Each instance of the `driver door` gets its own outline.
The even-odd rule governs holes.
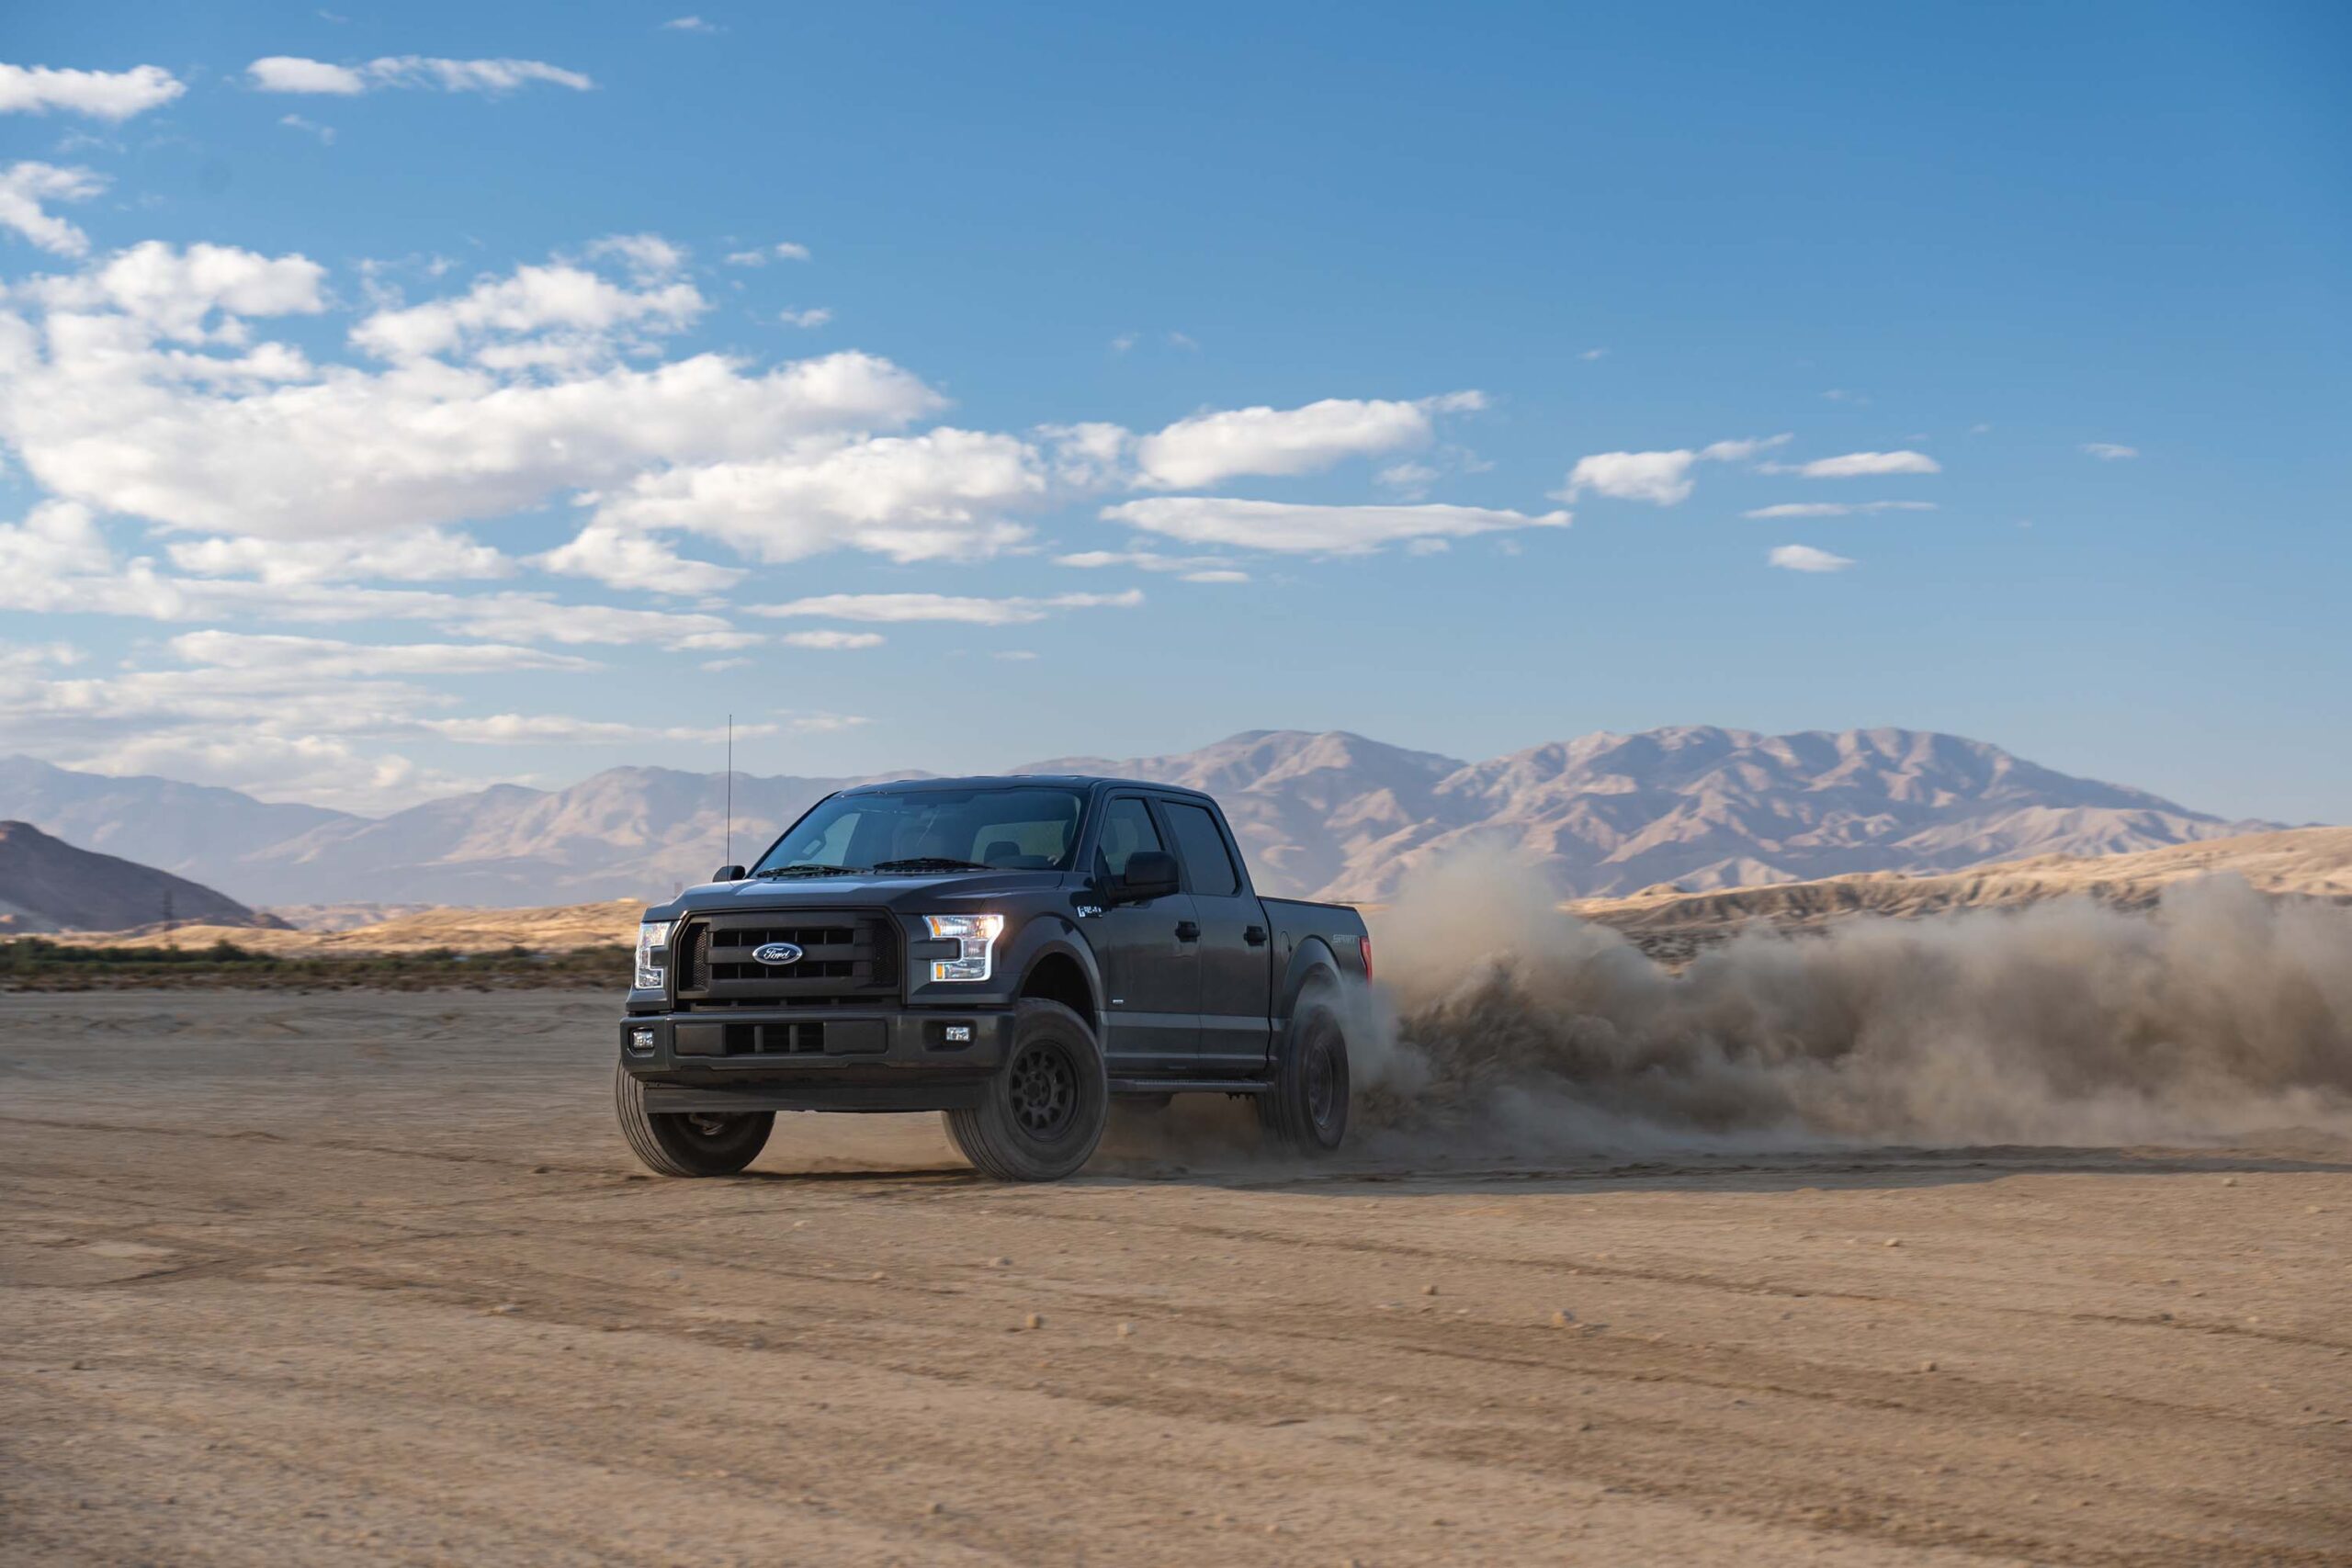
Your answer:
[[[1193,897],[1182,892],[1138,903],[1109,904],[1082,922],[1105,981],[1105,1059],[1113,1076],[1147,1076],[1182,1071],[1191,1065],[1200,1051],[1200,947]],[[1139,795],[1117,795],[1105,801],[1103,823],[1097,837],[1095,874],[1106,889],[1124,873],[1129,857],[1139,851],[1165,851],[1165,841],[1148,802]]]

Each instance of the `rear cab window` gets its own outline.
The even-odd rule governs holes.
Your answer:
[[[1184,872],[1187,890],[1202,897],[1230,897],[1240,891],[1240,874],[1212,814],[1204,807],[1163,797],[1159,805],[1177,844],[1177,855]]]

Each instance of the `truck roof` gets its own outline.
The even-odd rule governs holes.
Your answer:
[[[1026,774],[1019,775],[981,775],[956,777],[925,777],[860,784],[839,793],[850,795],[888,791],[894,792],[1055,784],[1083,788],[1101,786],[1124,786],[1164,791],[1209,799],[1205,792],[1161,782],[1086,774]]]

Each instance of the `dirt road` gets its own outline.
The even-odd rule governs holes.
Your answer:
[[[2243,1151],[1977,1150],[1439,1168],[1277,1168],[1155,1148],[1149,1129],[1067,1186],[990,1187],[958,1168],[928,1121],[789,1118],[752,1174],[723,1182],[639,1179],[609,1122],[610,1004],[586,996],[149,994],[0,998],[0,1558],[11,1562],[905,1563],[2352,1563],[2352,1149],[2290,1134]]]

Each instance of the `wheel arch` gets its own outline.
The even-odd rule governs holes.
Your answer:
[[[1336,994],[1340,989],[1345,973],[1329,943],[1321,936],[1311,936],[1300,942],[1292,954],[1279,995],[1278,1028],[1286,1028],[1300,1001],[1311,987],[1326,985]]]
[[[1019,982],[1014,992],[1016,998],[1050,1000],[1069,1008],[1084,1021],[1100,1043],[1102,1032],[1101,976],[1091,953],[1065,928],[1042,934],[1037,941],[1023,943],[1018,956]]]

